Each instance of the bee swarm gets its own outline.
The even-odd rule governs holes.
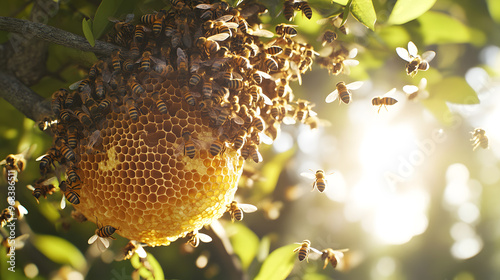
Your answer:
[[[54,133],[54,145],[42,160],[40,168],[44,177],[53,172],[53,162],[58,162],[58,168],[75,171],[67,180],[66,193],[73,192],[70,201],[78,211],[91,220],[98,219],[101,224],[113,226],[121,236],[152,246],[165,245],[201,228],[222,216],[233,199],[245,159],[250,158],[257,162],[262,160],[257,149],[264,134],[274,140],[277,136],[280,124],[287,113],[293,116],[294,97],[287,83],[309,69],[312,63],[311,47],[297,43],[286,33],[270,43],[264,45],[256,35],[262,33],[245,12],[245,7],[236,9],[223,2],[197,5],[188,1],[173,1],[171,9],[142,17],[140,23],[117,22],[109,40],[122,47],[122,51],[115,51],[111,57],[100,60],[90,69],[89,76],[70,91],[60,90],[54,93],[52,103],[55,116],[48,125]],[[300,121],[307,123],[310,116],[300,114]],[[259,12],[252,6],[247,9]],[[194,154],[188,151],[194,147]]]

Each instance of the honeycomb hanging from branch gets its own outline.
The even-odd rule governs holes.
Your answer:
[[[69,91],[62,89],[54,93],[52,100],[54,118],[44,120],[42,127],[50,127],[54,133],[54,144],[39,164],[44,178],[54,171],[66,169],[67,178],[61,189],[73,206],[90,220],[97,219],[104,225],[111,225],[119,235],[153,246],[164,245],[197,230],[222,216],[233,199],[245,160],[249,158],[257,162],[263,160],[257,148],[263,139],[273,141],[279,133],[280,124],[287,115],[312,126],[314,122],[314,115],[294,101],[288,82],[298,78],[312,65],[313,53],[311,46],[294,42],[289,25],[276,40],[264,44],[259,37],[273,37],[274,33],[262,29],[250,19],[264,11],[260,5],[254,3],[236,9],[223,2],[202,4],[174,1],[171,9],[143,16],[135,26],[131,21],[116,22],[113,33],[108,38],[123,49],[95,63],[87,78],[71,86]]]

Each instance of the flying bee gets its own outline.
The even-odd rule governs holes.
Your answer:
[[[407,95],[408,100],[410,100],[425,99],[429,97],[429,93],[426,89],[427,84],[427,80],[426,78],[422,78],[418,86],[411,85],[407,85],[403,86],[403,90]]]
[[[129,98],[125,101],[128,108],[128,113],[131,120],[136,121],[137,121],[139,117],[139,113],[136,107],[136,104],[133,98]]]
[[[11,222],[14,218],[14,214],[9,208],[5,208],[1,213],[0,216],[0,227],[4,227],[7,223]]]
[[[182,134],[183,142],[178,147],[175,152],[176,156],[177,155],[181,154],[181,151],[190,158],[193,159],[195,155],[196,151],[196,148],[200,149],[204,147],[205,145],[203,141],[196,139],[191,136],[191,132],[185,130]]]
[[[294,0],[285,0],[284,3],[283,10],[283,14],[286,20],[291,21],[293,20],[294,16]]]
[[[303,15],[307,17],[305,18],[311,19],[312,17],[312,10],[308,3],[305,1],[296,1],[298,2],[293,3],[293,8],[298,10],[302,11]]]
[[[330,44],[334,42],[337,38],[337,34],[334,31],[330,30],[326,30],[323,34],[321,38],[322,44],[322,46],[324,46],[328,43]]]
[[[253,205],[249,204],[247,204],[237,203],[236,201],[232,201],[227,207],[227,212],[229,212],[232,221],[234,222],[234,220],[241,221],[243,218],[243,212],[247,213],[251,213],[257,211],[257,207]]]
[[[23,219],[24,216],[28,214],[28,210],[22,205],[21,205],[19,201],[15,200],[12,197],[8,197],[7,202],[8,200],[9,205],[11,205],[13,206],[15,215],[19,218],[17,219]]]
[[[399,47],[395,49],[399,57],[408,62],[406,65],[406,73],[413,77],[419,70],[424,71],[428,70],[429,66],[429,62],[435,57],[436,53],[433,51],[427,51],[422,54],[422,56],[418,56],[418,50],[415,44],[410,40],[408,44],[408,49],[406,49]]]
[[[130,259],[133,255],[137,253],[140,258],[146,258],[147,254],[143,247],[146,244],[142,244],[134,240],[130,240],[124,248],[123,248],[121,253],[115,260],[119,261],[124,260]]]
[[[314,179],[315,181],[313,182],[312,191],[313,191],[315,187],[317,188],[319,192],[324,192],[327,186],[327,182],[326,175],[323,170],[319,169],[315,173],[307,172],[302,172],[300,175],[309,179]]]
[[[151,96],[154,101],[156,101],[156,106],[161,113],[166,114],[168,113],[168,109],[165,102],[163,101],[159,95],[159,93],[158,91],[154,91]]]
[[[51,195],[56,191],[56,187],[50,182],[52,182],[57,178],[53,177],[52,177],[48,179],[41,178],[35,182],[34,186],[30,185],[27,185],[27,188],[31,190],[33,195],[37,201],[38,204],[39,202],[39,198],[42,196],[47,199],[47,195]]]
[[[333,266],[331,267],[336,268],[338,264],[338,262],[344,258],[344,252],[348,251],[349,249],[334,250],[330,248],[328,248],[321,251],[322,254],[321,257],[324,261],[324,265],[323,269],[325,269],[329,262]]]
[[[479,147],[486,149],[488,148],[488,139],[486,135],[485,134],[485,130],[484,130],[480,128],[476,128],[472,133],[471,131],[472,137],[472,139],[470,139],[472,143],[473,147],[473,151]]]
[[[351,99],[351,94],[350,90],[353,90],[358,89],[362,86],[364,82],[360,81],[356,81],[346,85],[344,82],[340,82],[336,84],[336,89],[328,95],[325,99],[326,103],[330,103],[334,101],[340,96],[340,101],[344,102],[345,104],[349,104],[349,103]]]
[[[310,116],[317,116],[316,112],[315,112],[311,110],[315,105],[306,100],[298,99],[297,102],[297,108],[295,112],[295,116],[294,116],[297,121],[304,123],[306,119]]]
[[[102,251],[103,251],[109,247],[109,242],[108,238],[111,239],[117,239],[112,236],[112,235],[117,229],[112,226],[108,225],[104,226],[99,226],[98,223],[97,216],[96,219],[96,223],[98,227],[96,230],[94,235],[89,238],[88,243],[88,244],[92,244],[97,240],[99,239],[98,243],[98,247],[102,253]]]
[[[312,251],[316,254],[318,254],[318,258],[322,253],[322,252],[312,247],[311,248],[311,243],[309,240],[305,240],[301,243],[294,243],[296,244],[300,244],[301,246],[293,250],[295,251],[292,252],[296,252],[299,251],[298,256],[299,261],[303,261],[305,258],[308,263],[308,258],[310,251]]]
[[[199,94],[195,92],[190,92],[188,87],[186,86],[185,86],[181,88],[181,92],[185,101],[191,106],[195,106],[196,105],[196,101],[195,96],[199,98]]]
[[[379,113],[383,105],[386,109],[387,111],[387,106],[393,105],[397,103],[398,101],[394,98],[385,95],[390,95],[394,93],[396,90],[396,88],[394,88],[388,92],[383,96],[385,97],[374,97],[372,100],[372,105],[375,106],[379,106],[378,113]]]
[[[24,171],[26,167],[27,163],[27,158],[29,158],[33,152],[37,145],[33,145],[25,149],[25,150],[18,154],[10,154],[4,159],[0,162],[0,165],[4,165],[3,171],[7,181],[8,181],[9,173],[8,171],[13,170],[14,170],[18,173],[20,173]],[[17,177],[15,181],[17,182]]]
[[[292,37],[297,35],[298,34],[296,29],[293,27],[296,27],[296,25],[294,25],[278,24],[275,29],[277,34],[283,37]]]
[[[204,243],[208,243],[212,241],[212,239],[209,235],[201,233],[200,233],[197,231],[192,231],[187,234],[186,237],[189,240],[185,243],[191,244],[190,245],[195,248],[199,246],[200,241]]]

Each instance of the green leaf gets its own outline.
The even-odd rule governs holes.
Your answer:
[[[500,1],[496,0],[486,0],[489,12],[492,18],[498,23],[500,23]]]
[[[299,246],[296,244],[290,244],[274,250],[264,262],[258,274],[255,279],[258,280],[275,280],[286,279],[292,270],[297,257],[293,250]]]
[[[259,190],[258,194],[264,196],[269,194],[273,192],[278,180],[280,174],[287,161],[294,155],[296,148],[293,148],[285,152],[279,154],[275,156],[262,167],[262,176],[266,180],[262,180],[257,183]]]
[[[372,30],[374,30],[374,25],[376,21],[376,15],[375,10],[373,4],[371,0],[353,0],[351,4],[351,12],[354,17],[360,22]]]
[[[115,17],[118,10],[122,5],[123,0],[103,0],[97,9],[94,19],[93,24],[93,32],[94,38],[100,38],[104,33],[108,26],[112,24],[108,18],[111,17]]]
[[[89,43],[93,48],[95,45],[95,40],[92,31],[92,21],[93,20],[89,19],[88,20],[84,18],[82,22],[82,26],[84,35]]]
[[[230,240],[236,254],[240,258],[244,271],[248,268],[252,261],[256,256],[259,245],[259,239],[256,234],[243,224],[241,223],[231,223],[225,227],[230,237]]]
[[[390,24],[403,24],[410,21],[415,19],[422,15],[426,12],[435,4],[436,0],[398,0],[395,5],[389,17],[388,22]]]
[[[68,264],[80,271],[84,269],[86,265],[86,261],[84,257],[80,251],[73,244],[62,238],[56,236],[46,235],[37,235],[33,238],[33,242],[36,248],[48,258],[56,263],[63,264]]]
[[[150,253],[147,254],[147,259],[153,269],[154,279],[160,280],[161,279],[165,279],[164,276],[163,270],[161,266],[154,256]]]
[[[435,84],[429,85],[429,92],[432,94],[430,98],[440,99],[451,103],[462,104],[478,104],[479,100],[476,93],[468,84],[464,78],[460,77],[448,77]]]
[[[471,41],[471,31],[468,27],[458,20],[446,14],[432,11],[429,11],[418,19],[421,26],[421,32],[425,44],[428,45],[432,44],[455,43],[466,43]]]
[[[332,0],[332,2],[334,2],[344,6],[348,4],[347,3],[350,1],[348,0]]]

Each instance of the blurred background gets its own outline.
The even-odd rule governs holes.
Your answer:
[[[316,23],[343,7],[343,1],[315,1],[308,2],[313,9],[313,17],[310,21],[297,10],[292,24],[298,24],[298,40],[312,44],[321,56],[328,56],[333,48],[321,46],[321,36],[326,29],[336,30],[338,43],[349,49],[357,48],[359,65],[350,67],[350,73],[334,76],[315,64],[310,72],[302,76],[302,86],[295,82],[290,85],[296,97],[314,102],[320,126],[313,130],[304,124],[282,125],[280,135],[273,145],[260,147],[265,161],[259,164],[247,162],[236,200],[258,206],[259,211],[246,215],[242,222],[232,223],[227,214],[220,220],[241,266],[227,264],[227,253],[219,240],[191,249],[180,240],[167,247],[146,249],[159,262],[166,279],[230,279],[227,270],[239,270],[248,279],[254,279],[271,252],[280,247],[307,239],[316,250],[350,248],[336,270],[329,265],[323,270],[323,260],[298,261],[295,256],[289,279],[446,279],[463,280],[500,278],[500,213],[497,201],[500,196],[500,130],[496,121],[500,118],[500,32],[500,5],[494,0],[471,1],[455,0],[421,1],[433,8],[414,19],[399,22],[390,15],[398,1],[373,0],[377,21],[373,32],[350,14],[345,23],[350,32],[345,36],[329,23]],[[34,122],[24,116],[2,99],[0,103],[0,157],[37,145],[16,186],[16,198],[30,212],[16,227],[18,234],[30,233],[30,237],[23,248],[16,251],[16,273],[7,272],[5,253],[0,256],[0,279],[129,279],[135,268],[133,261],[112,261],[128,241],[120,238],[102,255],[86,242],[96,229],[93,223],[79,223],[70,218],[71,209],[59,210],[60,192],[37,204],[26,186],[40,177],[35,158],[43,154],[51,144],[51,138],[39,130]],[[82,78],[96,59],[94,55],[51,44],[48,48],[47,75],[30,88],[47,98],[56,90]],[[47,16],[46,24],[82,35],[82,18],[92,18],[101,1],[59,1],[57,11]],[[411,77],[405,73],[406,62],[396,54],[396,47],[406,48],[410,39],[417,46],[420,54],[429,49],[437,53],[428,70]],[[364,81],[363,87],[353,91],[351,104],[325,103],[325,99],[339,81],[347,82]],[[32,1],[0,1],[0,15],[26,19],[37,4]],[[117,15],[150,13],[171,5],[162,1],[144,1],[117,9]],[[275,25],[285,21],[282,13],[283,1],[265,1],[269,12],[261,17],[265,28],[272,30]],[[313,171],[325,169],[328,184],[325,192],[311,191],[313,181],[299,174]],[[479,126],[486,131],[490,148],[473,150],[470,133]],[[399,103],[379,110],[371,104],[372,97],[381,96],[393,88],[398,90],[392,95]],[[415,100],[409,100],[402,88],[406,85],[419,85],[422,78],[427,78],[427,86]],[[0,208],[7,207],[5,186],[0,192]],[[0,42],[7,42],[13,35],[0,31]]]

